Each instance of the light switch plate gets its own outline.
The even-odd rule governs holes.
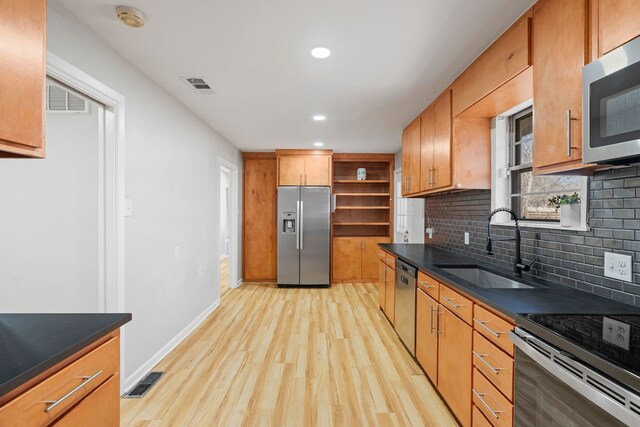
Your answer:
[[[629,351],[630,347],[630,325],[626,323],[604,316],[603,319],[603,340],[623,349]]]
[[[467,232],[465,232],[464,235],[464,243],[465,245],[469,245],[470,243],[469,233]]]
[[[624,280],[630,282],[632,281],[632,260],[631,256],[624,255],[607,252],[604,253],[604,276],[620,280]]]
[[[132,199],[125,199],[124,213],[125,217],[128,217],[133,215],[132,206]]]
[[[434,232],[434,229],[432,228],[426,228],[426,234],[427,234],[429,239],[433,239],[432,238]]]

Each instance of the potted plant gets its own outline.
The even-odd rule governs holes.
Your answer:
[[[581,222],[581,212],[580,205],[581,201],[580,197],[576,192],[571,195],[566,195],[566,194],[554,196],[548,199],[548,205],[554,207],[556,211],[560,210],[560,225],[564,227],[573,227],[580,226]]]

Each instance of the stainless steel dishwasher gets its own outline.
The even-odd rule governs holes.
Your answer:
[[[417,269],[408,264],[396,259],[395,308],[395,329],[404,344],[413,356],[415,356],[415,328],[416,306],[416,285]]]

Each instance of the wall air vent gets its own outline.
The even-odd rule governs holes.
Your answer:
[[[203,94],[213,94],[214,92],[211,86],[205,81],[203,77],[182,77],[182,80],[186,82],[190,86],[198,93]]]
[[[89,107],[89,103],[83,98],[59,86],[51,84],[47,84],[46,89],[46,110],[48,113],[71,114],[87,114],[90,112]]]

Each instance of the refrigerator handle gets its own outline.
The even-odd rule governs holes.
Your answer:
[[[332,213],[336,211],[337,199],[337,197],[334,193],[331,197],[331,209]]]
[[[300,200],[300,217],[299,226],[299,230],[300,250],[304,249],[303,237],[304,217],[304,202]]]
[[[296,201],[296,221],[298,229],[296,233],[296,249],[299,250],[300,248],[300,201]]]

